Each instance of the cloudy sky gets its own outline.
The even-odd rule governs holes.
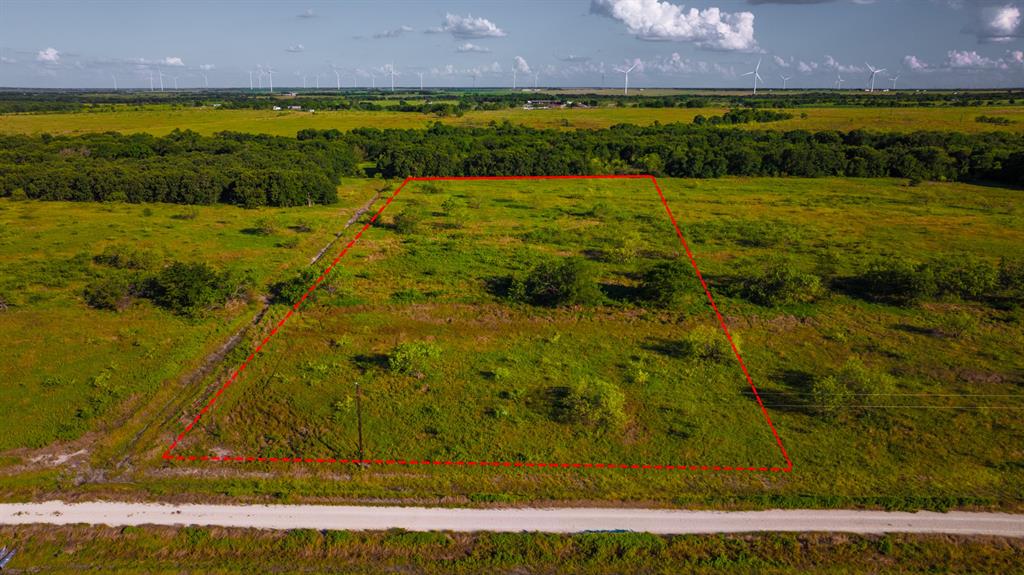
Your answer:
[[[789,87],[832,87],[840,75],[846,88],[864,87],[869,76],[866,63],[886,70],[876,81],[887,87],[896,74],[898,88],[1024,86],[1024,0],[706,0],[685,2],[663,0],[425,1],[162,1],[94,1],[0,0],[0,86],[111,88],[146,88],[162,80],[166,88],[245,86],[269,82],[272,69],[274,86],[349,86],[390,85],[392,64],[397,86],[439,86],[511,86],[514,73],[520,86],[621,86],[623,77],[615,70],[636,65],[630,76],[630,86],[737,87],[750,84],[742,75],[761,60],[761,75],[768,86],[781,84],[781,76],[790,76]]]

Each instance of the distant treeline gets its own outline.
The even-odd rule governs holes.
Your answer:
[[[753,122],[764,123],[791,119],[793,115],[786,112],[780,112],[768,109],[745,108],[741,109],[730,110],[721,116],[715,116],[707,117],[700,115],[694,116],[693,123],[697,125],[703,125],[708,124],[713,126],[720,125],[729,125],[744,124]]]
[[[372,162],[378,175],[389,178],[415,176],[560,175],[648,173],[659,176],[710,178],[727,175],[821,177],[900,177],[915,180],[982,180],[1024,186],[1024,135],[1002,132],[967,134],[944,132],[905,133],[774,131],[740,130],[688,124],[621,125],[601,130],[540,130],[504,123],[485,128],[460,128],[437,123],[425,130],[302,130],[296,138],[228,133],[206,137],[190,132],[175,132],[167,136],[100,134],[71,137],[31,136],[0,136],[0,194],[51,200],[162,202],[189,204],[229,203],[245,206],[284,206],[333,202],[339,177],[358,174],[358,162]]]
[[[486,128],[458,128],[436,123],[426,130],[383,130],[363,128],[348,132],[304,130],[298,134],[300,140],[346,142],[358,149],[361,156],[376,163],[378,171],[385,177],[426,176],[534,175],[624,173],[645,173],[677,177],[709,178],[727,175],[820,177],[827,176],[870,177],[903,177],[918,180],[951,180],[980,179],[1015,184],[1024,183],[1024,135],[1005,133],[966,134],[946,132],[890,133],[821,131],[764,131],[728,129],[681,124],[647,126],[619,125],[608,129],[567,131],[539,130],[505,123]]]
[[[29,198],[51,200],[157,202],[188,204],[209,204],[221,202],[253,207],[265,205],[286,206],[333,202],[336,198],[336,185],[341,176],[355,174],[356,160],[352,146],[332,145],[325,141],[223,132],[213,137],[204,137],[189,131],[176,131],[165,137],[137,134],[128,136],[112,133],[67,137],[0,136],[0,195],[23,195]]]
[[[182,91],[54,91],[0,90],[0,113],[98,111],[135,106],[168,105],[182,107],[219,106],[225,109],[270,109],[274,106],[295,105],[322,110],[352,110],[421,112],[445,115],[520,107],[530,100],[571,100],[594,106],[665,108],[696,108],[715,107],[738,108],[791,108],[813,106],[871,107],[973,107],[1016,104],[1024,97],[1024,90],[964,91],[922,91],[906,90],[868,94],[858,90],[768,90],[755,96],[744,92],[711,90],[650,96],[639,93],[628,96],[617,93],[579,93],[535,91],[511,91],[500,89],[473,90],[449,88],[418,90],[405,89],[395,93],[364,88],[322,89],[279,88],[275,93],[237,89]],[[284,96],[293,90],[296,96]]]

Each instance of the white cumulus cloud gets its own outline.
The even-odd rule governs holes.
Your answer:
[[[913,71],[921,71],[926,70],[930,67],[926,62],[913,55],[906,55],[903,59],[903,63],[905,67]]]
[[[407,32],[411,32],[415,29],[407,25],[403,25],[396,28],[373,34],[373,38],[378,39],[396,38]]]
[[[166,66],[170,66],[179,67],[184,66],[183,58],[177,57],[166,57],[159,61],[159,64]]]
[[[977,10],[975,23],[972,29],[981,42],[1008,42],[1019,36],[1021,30],[1022,16],[1020,8],[1013,4],[982,6]]]
[[[36,60],[40,62],[49,63],[57,63],[60,59],[60,55],[59,51],[49,46],[48,48],[41,50],[37,53]]]
[[[289,46],[285,49],[287,52],[294,53],[298,53],[306,51],[304,45],[300,43],[301,44],[297,44]]]
[[[531,73],[530,67],[526,60],[520,56],[516,56],[514,59],[514,68],[517,72],[526,74]]]
[[[702,48],[715,50],[752,52],[759,50],[754,36],[754,15],[750,12],[724,12],[715,6],[700,10],[693,8],[688,9],[664,0],[592,0],[590,9],[592,13],[612,18],[625,24],[628,31],[640,39],[669,41],[690,42]]]
[[[466,42],[458,46],[456,50],[461,53],[487,53],[491,51],[490,49],[474,44],[470,42]]]
[[[438,28],[429,29],[428,32],[435,33],[450,33],[453,37],[462,39],[477,38],[502,37],[508,35],[495,24],[486,18],[478,17],[474,18],[471,14],[464,16],[448,13],[442,26]]]
[[[947,54],[946,67],[954,69],[987,69],[1002,67],[1002,62],[983,56],[976,51],[958,50],[949,50]]]

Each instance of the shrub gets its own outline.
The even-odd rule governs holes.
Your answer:
[[[259,235],[266,236],[272,235],[276,233],[278,229],[277,222],[270,218],[263,217],[256,220],[253,230]]]
[[[151,281],[148,290],[155,303],[176,313],[187,315],[196,315],[223,299],[227,291],[225,284],[226,277],[205,263],[191,263],[175,262],[159,272]]]
[[[92,281],[85,286],[83,294],[86,303],[91,307],[98,309],[105,309],[119,311],[129,307],[136,288],[130,278],[122,274],[112,274]]]
[[[1020,294],[1024,293],[1024,259],[1011,259],[1004,257],[1000,259],[999,270],[999,283],[1001,288],[1015,294]]]
[[[588,425],[604,430],[613,430],[622,428],[626,421],[624,393],[614,385],[602,380],[594,379],[579,381],[570,387],[563,401],[564,418],[568,421]]]
[[[874,261],[860,278],[862,295],[875,300],[903,305],[914,303],[934,294],[936,290],[935,279],[931,269],[903,258],[894,257]]]
[[[680,351],[683,356],[701,360],[719,362],[726,361],[735,356],[731,345],[722,330],[713,326],[701,325],[689,331],[680,342]],[[737,348],[741,348],[739,335],[731,334],[732,339]]]
[[[797,270],[792,263],[784,260],[773,261],[764,271],[744,281],[743,290],[744,297],[756,303],[769,306],[815,301],[823,292],[820,279],[815,275]]]
[[[941,314],[936,319],[935,327],[938,332],[948,337],[958,338],[971,333],[977,328],[978,322],[974,315],[964,312],[950,312]]]
[[[303,268],[290,278],[274,284],[270,288],[273,303],[292,305],[299,301],[307,292],[309,288],[319,278],[319,274],[314,268]],[[315,299],[318,291],[329,286],[329,278],[325,278],[318,289],[308,296],[307,301]]]
[[[983,296],[992,294],[999,284],[999,269],[988,262],[963,255],[936,260],[929,265],[933,270],[937,293],[962,297],[966,299],[976,299]]]
[[[678,303],[687,290],[692,272],[682,260],[673,260],[659,263],[644,272],[640,288],[640,298],[659,306],[668,307]]]
[[[416,232],[420,227],[424,219],[421,211],[414,207],[407,207],[394,217],[393,222],[393,228],[397,233],[404,234],[411,234]]]
[[[834,417],[845,407],[850,405],[853,395],[850,389],[838,380],[835,376],[830,375],[824,377],[816,378],[811,384],[811,395],[815,410],[824,415]]]
[[[895,386],[894,380],[889,374],[876,372],[865,366],[859,358],[853,357],[846,361],[834,375],[839,382],[855,393],[869,396],[877,394],[891,393]]]
[[[403,342],[395,347],[388,356],[388,365],[390,370],[397,373],[408,374],[425,373],[429,367],[430,362],[440,356],[441,352],[440,348],[431,342],[421,341]]]
[[[98,255],[93,258],[95,262],[101,264],[120,269],[127,269],[140,270],[151,269],[156,266],[156,257],[154,253],[146,250],[138,250],[123,246],[108,246]]]
[[[509,291],[510,296],[536,305],[552,307],[566,305],[585,305],[597,303],[602,299],[590,269],[583,260],[574,257],[566,259],[544,262],[533,268],[524,279],[513,279]]]

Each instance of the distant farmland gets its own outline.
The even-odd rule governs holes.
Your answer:
[[[461,126],[485,126],[492,122],[508,121],[537,128],[580,129],[604,128],[623,123],[646,125],[653,123],[692,122],[696,115],[712,116],[724,113],[725,108],[601,108],[586,109],[524,110],[515,108],[492,111],[471,111],[460,117],[444,117],[412,112],[359,111],[317,112],[254,110],[228,110],[208,108],[163,108],[73,113],[0,115],[0,133],[61,134],[114,131],[125,132],[147,132],[162,136],[176,129],[189,129],[205,135],[225,130],[291,136],[305,128],[348,130],[361,127],[392,128],[422,128],[435,121]],[[1024,132],[1024,106],[996,107],[875,108],[853,107],[813,107],[782,110],[794,115],[792,119],[774,122],[748,124],[742,129],[805,130],[851,130],[864,128],[880,131],[946,130],[963,132],[1006,131]],[[1006,125],[977,122],[975,116],[1005,117],[1013,122]]]

